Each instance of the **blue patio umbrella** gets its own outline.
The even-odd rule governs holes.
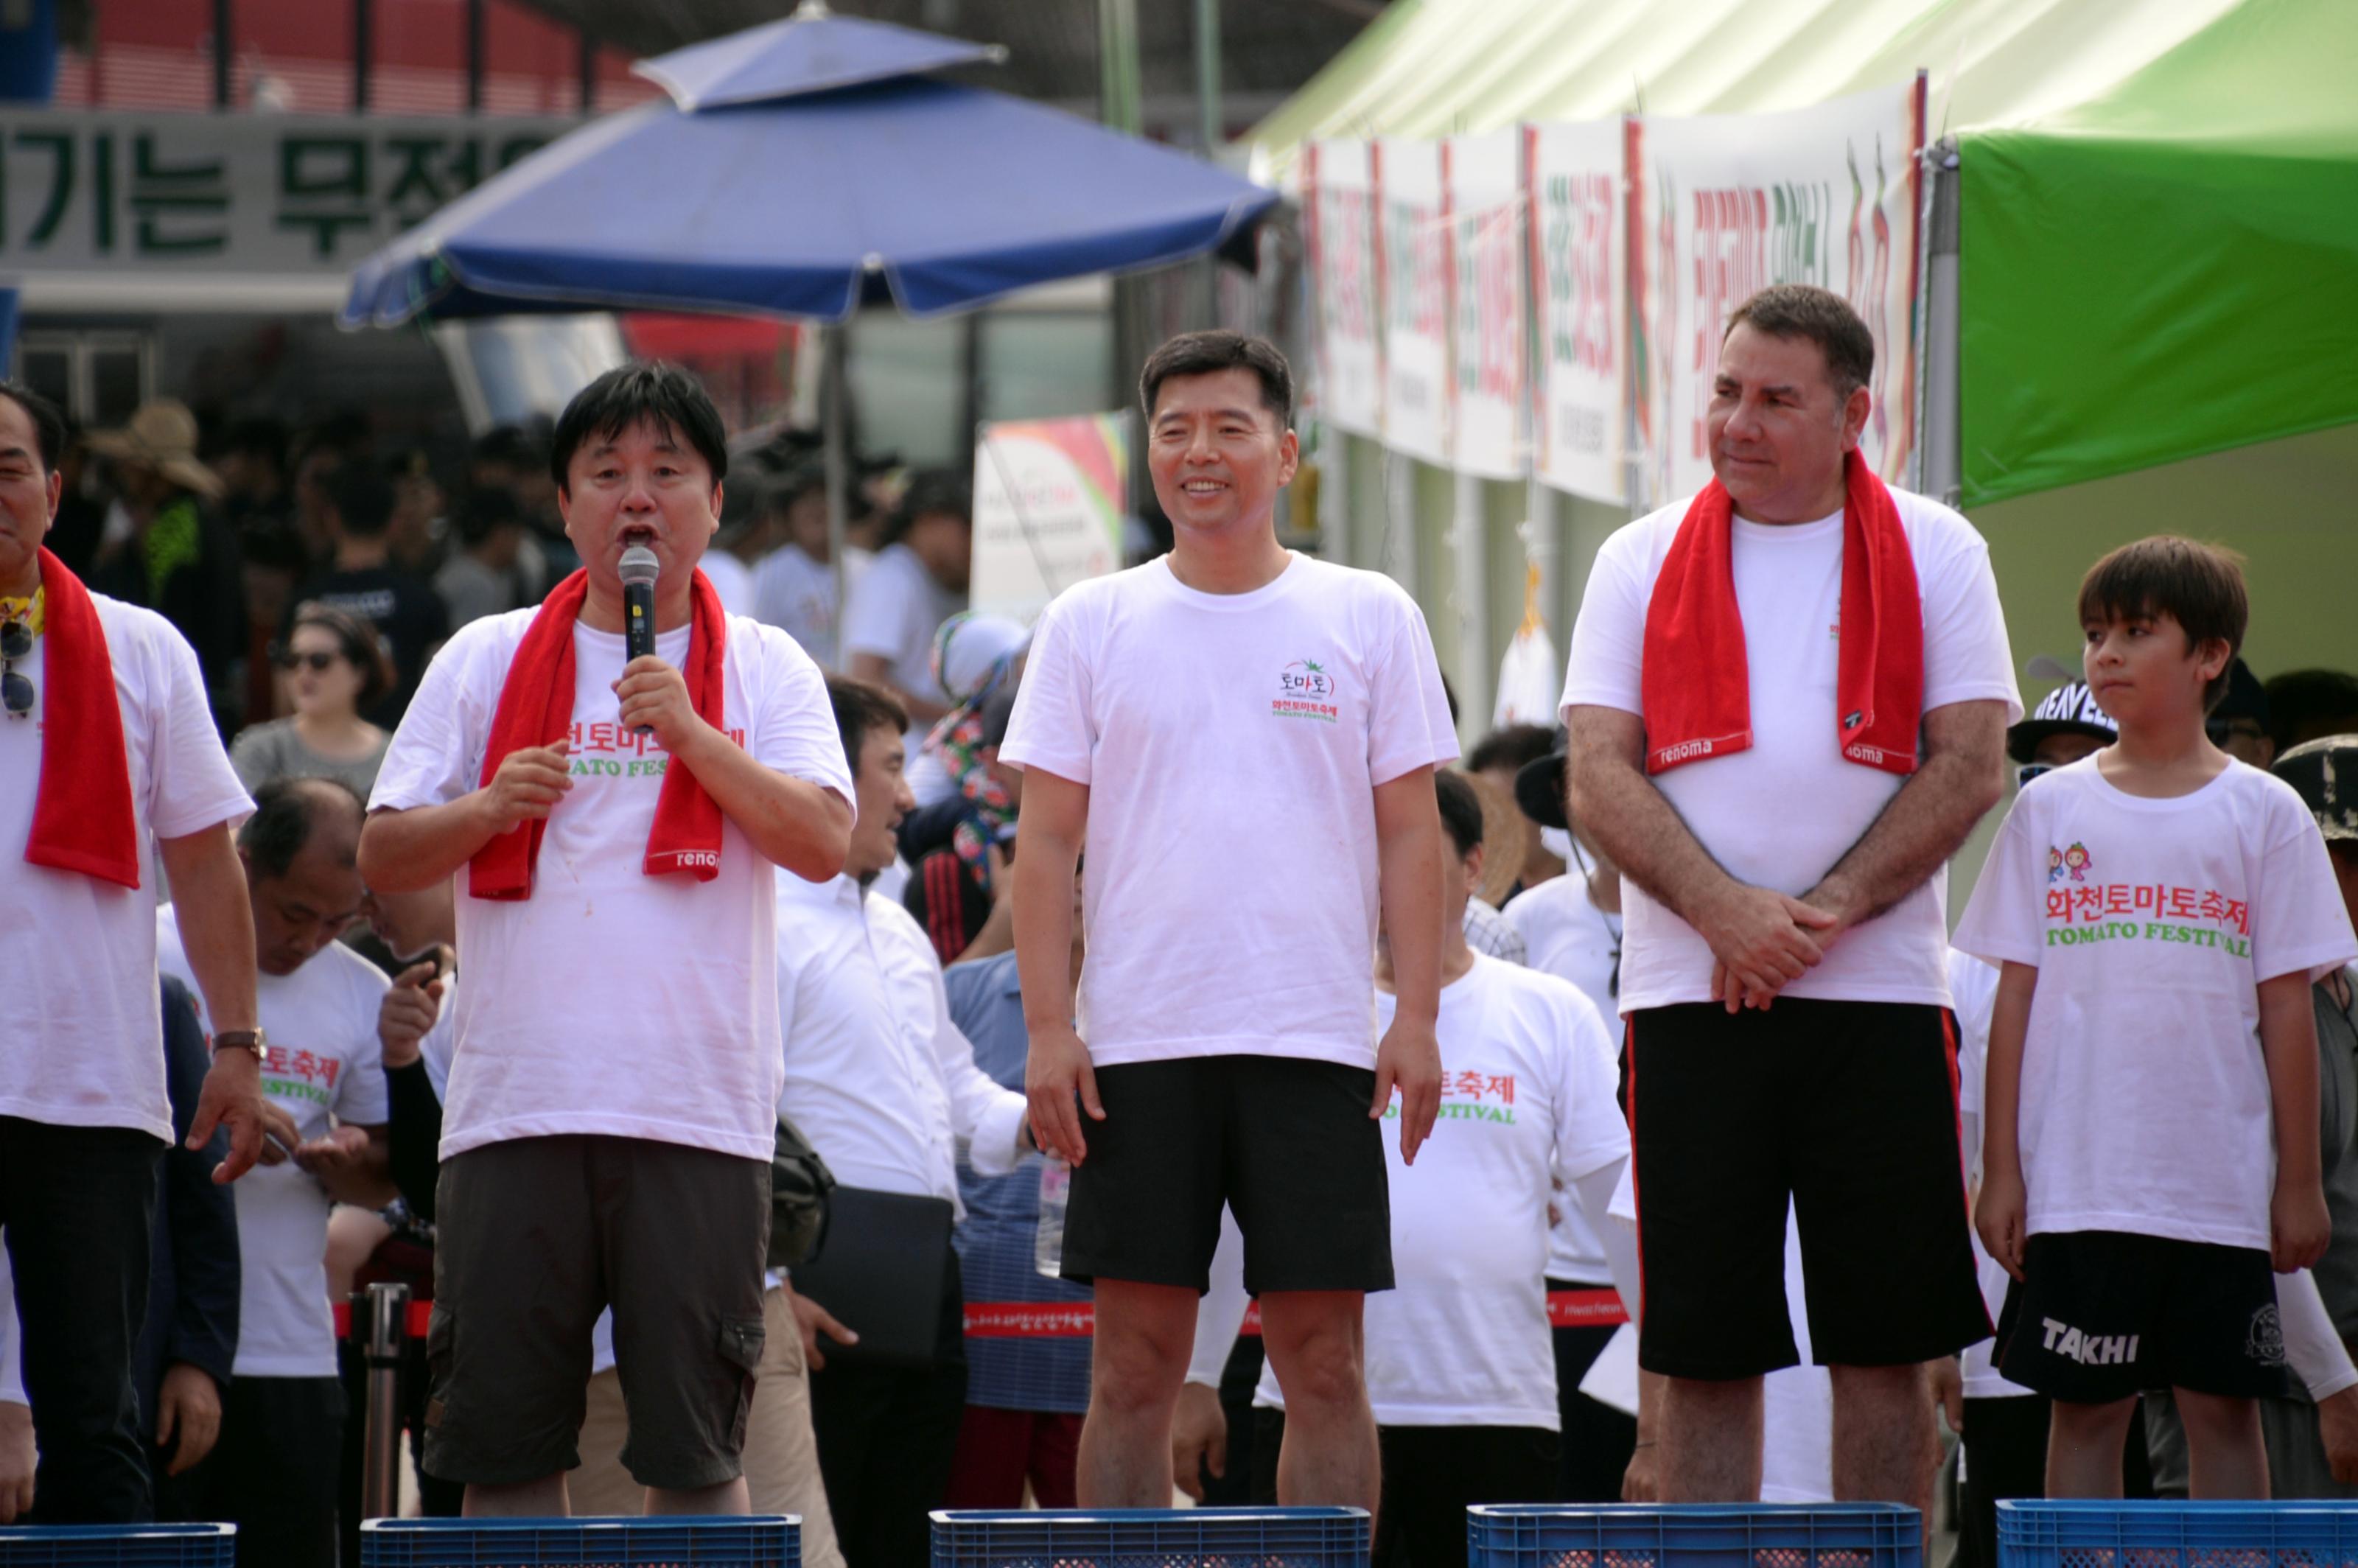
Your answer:
[[[663,57],[641,68],[673,97],[594,121],[530,156],[370,257],[356,269],[341,320],[353,326],[546,309],[632,308],[746,313],[837,321],[886,297],[920,318],[970,308],[1024,287],[1095,273],[1152,266],[1209,252],[1240,233],[1276,200],[1275,193],[1203,161],[1021,99],[924,74],[989,55],[977,46],[805,7],[792,18]]]

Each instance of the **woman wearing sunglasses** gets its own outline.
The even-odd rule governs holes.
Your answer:
[[[360,716],[392,686],[391,665],[372,626],[350,612],[316,602],[300,606],[287,638],[276,653],[295,710],[291,716],[248,727],[232,742],[230,761],[249,791],[271,777],[330,777],[347,784],[366,800],[390,741],[389,732]]]

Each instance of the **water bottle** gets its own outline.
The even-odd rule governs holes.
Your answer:
[[[1040,1274],[1050,1279],[1061,1278],[1061,1260],[1072,1171],[1067,1162],[1053,1157],[1041,1158],[1038,1196],[1038,1219],[1035,1234],[1035,1268]]]

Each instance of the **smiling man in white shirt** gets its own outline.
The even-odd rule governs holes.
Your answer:
[[[868,888],[897,854],[895,828],[914,802],[903,775],[906,710],[882,687],[837,676],[827,687],[852,775],[859,815],[842,875],[822,885],[781,883],[778,905],[778,993],[786,1075],[779,1108],[826,1160],[839,1186],[939,1205],[939,1257],[910,1257],[905,1279],[940,1278],[930,1364],[878,1365],[862,1360],[857,1347],[861,1321],[822,1282],[772,1296],[773,1333],[783,1333],[786,1305],[800,1317],[810,1360],[813,1422],[837,1536],[849,1568],[892,1568],[925,1560],[929,1510],[943,1506],[964,1407],[963,1293],[948,1223],[962,1212],[956,1167],[961,1144],[977,1171],[994,1175],[1012,1170],[1024,1147],[1025,1098],[996,1084],[975,1065],[971,1045],[951,1019],[940,964],[924,931],[903,907]]]

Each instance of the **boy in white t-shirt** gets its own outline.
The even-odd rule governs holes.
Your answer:
[[[1171,1419],[1225,1204],[1240,1217],[1249,1285],[1264,1294],[1264,1345],[1295,1399],[1282,1484],[1286,1502],[1376,1506],[1376,1445],[1359,1354],[1362,1295],[1393,1283],[1380,1117],[1400,1087],[1404,1162],[1430,1130],[1439,1100],[1438,1007],[1443,837],[1429,772],[1457,751],[1429,633],[1413,600],[1389,579],[1296,556],[1277,544],[1273,504],[1296,468],[1291,369],[1271,344],[1228,331],[1176,337],[1151,356],[1141,376],[1151,471],[1178,542],[1168,557],[1067,589],[1042,615],[1000,758],[1026,773],[1013,898],[1034,1136],[1076,1166],[1063,1256],[1065,1277],[1096,1284],[1095,1379],[1076,1467],[1082,1506],[1161,1506],[1171,1495]],[[1378,1045],[1372,966],[1379,905],[1392,941],[1399,1010]],[[1086,839],[1087,950],[1076,1017],[1071,966],[1074,872]]]
[[[2118,1496],[2120,1447],[2139,1391],[2170,1386],[2188,1429],[2197,1498],[2265,1498],[2268,1480],[2255,1400],[2283,1389],[2288,1359],[2274,1278],[2316,1261],[2331,1232],[2319,1175],[2317,1060],[2309,981],[2358,954],[2316,823],[2289,786],[2218,751],[2203,731],[2247,622],[2245,588],[2233,557],[2189,540],[2157,536],[2116,550],[2092,568],[2079,593],[2089,688],[2120,730],[2116,743],[2039,779],[2017,797],[1958,931],[1957,946],[2001,966],[1986,1069],[1984,1182],[1975,1218],[1987,1249],[2017,1280],[2001,1330],[2004,1375],[2055,1400],[2047,1479],[2050,1497]]]

